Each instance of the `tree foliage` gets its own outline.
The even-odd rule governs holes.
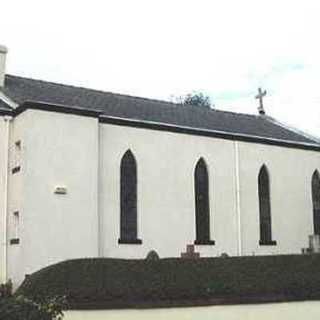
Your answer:
[[[63,320],[63,309],[65,306],[65,298],[52,298],[42,302],[36,302],[32,300],[21,295],[16,296],[12,294],[12,283],[8,281],[8,283],[0,285],[0,319],[13,320]]]
[[[180,98],[182,104],[189,105],[199,106],[200,107],[209,108],[213,107],[210,97],[200,92],[196,92],[188,94],[187,95]]]
[[[9,281],[3,284],[0,284],[0,301],[4,298],[8,298],[12,296],[12,282],[10,279]]]

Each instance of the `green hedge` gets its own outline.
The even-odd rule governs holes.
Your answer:
[[[264,302],[320,299],[320,255],[283,255],[279,256],[235,257],[231,258],[203,258],[196,260],[170,259],[161,259],[157,261],[139,260],[103,259],[87,259],[71,260],[47,267],[27,277],[17,292],[38,301],[46,297],[61,296],[66,296],[68,304],[71,308],[84,309],[99,308],[150,307],[239,303],[253,303]]]

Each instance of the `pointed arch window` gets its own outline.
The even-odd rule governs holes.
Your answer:
[[[216,243],[210,239],[210,219],[209,196],[209,185],[208,172],[206,164],[203,158],[200,158],[196,165],[194,173],[195,204],[196,226],[196,237],[195,244],[208,245],[212,245]]]
[[[272,241],[272,232],[271,215],[270,192],[270,188],[269,175],[267,167],[263,165],[259,172],[258,181],[259,204],[260,236],[260,240],[259,245],[276,245],[276,241]]]
[[[318,170],[317,170],[313,173],[312,180],[312,191],[313,211],[313,218],[314,230],[314,234],[320,234],[320,176]]]
[[[129,149],[124,155],[121,160],[120,171],[120,236],[119,243],[130,244],[141,244],[142,242],[137,236],[137,166],[135,158],[132,152]]]

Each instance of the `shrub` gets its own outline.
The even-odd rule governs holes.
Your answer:
[[[211,101],[210,97],[201,92],[192,92],[194,93],[190,93],[185,96],[180,97],[179,100],[181,100],[181,103],[187,105],[191,105],[201,107],[208,109],[209,109],[214,107]]]
[[[12,281],[10,280],[4,284],[0,284],[0,299],[3,298],[11,297],[12,295]]]
[[[245,302],[262,302],[320,299],[320,255],[284,255],[280,256],[232,257],[225,259],[218,258],[182,259],[138,260],[107,259],[107,258],[69,260],[43,269],[28,277],[19,289],[17,294],[22,294],[36,301],[54,296],[66,296],[70,307],[75,309],[99,309],[135,307],[198,305]]]
[[[13,296],[12,293],[12,284],[10,280],[8,283],[0,285],[0,319],[11,320],[61,320],[63,317],[63,311],[62,311],[65,306],[65,302],[64,298],[60,299],[56,298],[47,299],[41,303],[34,302],[34,301],[21,295]]]
[[[160,258],[157,252],[153,250],[151,250],[147,255],[146,260],[151,261],[158,261]]]

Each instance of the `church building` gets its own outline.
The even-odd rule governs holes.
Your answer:
[[[308,235],[320,234],[320,140],[282,124],[264,113],[262,103],[257,115],[242,114],[111,93],[53,83],[5,74],[6,47],[0,48],[0,283],[12,278],[15,286],[21,283],[26,275],[51,264],[69,259],[91,257],[109,257],[130,259],[145,258],[152,249],[161,257],[180,257],[189,244],[203,257],[284,254],[299,253],[308,246]],[[261,100],[263,95],[261,91],[258,96]]]

